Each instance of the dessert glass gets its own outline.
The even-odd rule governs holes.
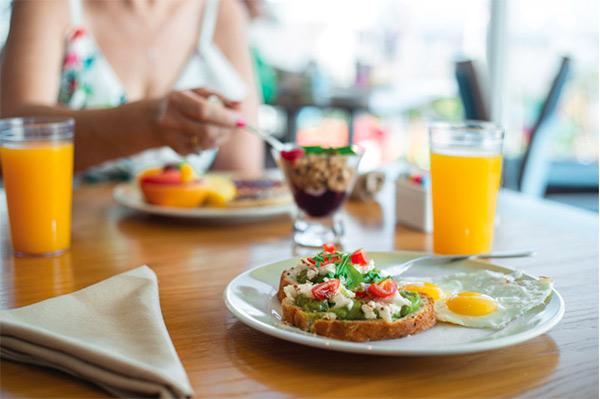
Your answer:
[[[328,150],[313,152],[302,147],[288,144],[283,152],[273,150],[273,155],[284,175],[293,195],[297,210],[293,227],[293,237],[296,244],[311,247],[319,247],[328,242],[339,243],[344,231],[343,221],[339,211],[351,192],[357,176],[357,169],[364,151],[358,146],[346,147],[340,152]]]

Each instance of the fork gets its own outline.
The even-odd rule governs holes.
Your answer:
[[[536,254],[535,250],[528,249],[526,250],[504,251],[478,254],[462,255],[428,255],[415,258],[403,263],[389,267],[381,271],[381,275],[387,275],[396,278],[418,263],[427,261],[438,262],[445,261],[447,262],[460,260],[486,258],[511,258],[532,256]]]

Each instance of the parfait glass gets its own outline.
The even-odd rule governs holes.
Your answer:
[[[358,166],[364,152],[359,146],[344,147],[339,149],[320,149],[320,147],[303,147],[296,145],[286,144],[286,148],[282,151],[273,150],[273,156],[282,171],[291,190],[296,204],[296,213],[293,226],[293,237],[296,244],[309,247],[319,247],[328,242],[339,243],[344,233],[344,227],[340,209],[347,199],[356,180]]]

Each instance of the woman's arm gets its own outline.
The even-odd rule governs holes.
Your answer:
[[[210,103],[207,99],[212,93],[202,90],[192,90],[170,93],[163,98],[143,100],[108,109],[73,110],[57,105],[61,66],[64,49],[64,39],[69,27],[69,9],[67,0],[53,1],[38,1],[16,0],[13,5],[10,34],[7,40],[2,62],[0,110],[2,117],[25,116],[68,116],[74,118],[76,123],[75,142],[75,170],[81,170],[104,161],[130,155],[151,148],[168,145],[183,155],[192,151],[196,143],[204,149],[219,145],[239,131],[236,126],[241,116],[239,112]],[[231,103],[224,99],[225,106],[232,107]]]
[[[214,36],[214,42],[229,60],[248,85],[248,96],[240,105],[238,109],[244,114],[249,124],[257,127],[259,102],[252,60],[250,54],[246,31],[247,25],[247,16],[244,8],[239,2],[230,0],[221,0]],[[264,168],[264,143],[259,137],[247,131],[239,131],[233,135],[231,139],[221,147],[214,164],[215,168],[258,172]]]
[[[69,9],[67,0],[53,1],[39,1],[15,0],[12,5],[12,14],[9,34],[4,48],[1,72],[1,95],[0,102],[2,117],[14,115],[23,104],[55,105],[60,82],[60,72],[64,45],[63,41],[69,27]]]
[[[72,117],[76,123],[74,139],[75,150],[74,155],[74,171],[80,171],[109,160],[132,155],[147,149],[167,145],[157,132],[155,118],[158,101],[147,100],[126,104],[117,108],[86,110],[72,110],[65,107],[55,106],[30,104],[26,103],[8,112],[2,112],[3,117],[59,116]]]

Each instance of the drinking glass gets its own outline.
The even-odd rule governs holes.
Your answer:
[[[501,179],[502,159],[503,129],[496,124],[480,121],[463,121],[461,122],[440,122],[431,124],[429,130],[431,165],[433,215],[433,242],[434,252],[441,254],[473,254],[491,251],[494,232],[494,221],[497,197]]]
[[[294,198],[297,210],[293,227],[293,237],[296,244],[311,247],[319,247],[328,242],[339,243],[344,233],[344,224],[339,210],[348,198],[357,177],[357,169],[364,151],[358,146],[351,146],[352,151],[348,153],[327,152],[318,154],[312,153],[305,154],[303,147],[288,144],[286,150],[281,152],[273,150],[273,155],[275,159],[285,176]]]
[[[0,154],[3,178],[6,194],[12,244],[15,253],[20,256],[53,256],[61,253],[70,247],[73,162],[73,142],[74,120],[66,118],[16,118],[0,120]]]

